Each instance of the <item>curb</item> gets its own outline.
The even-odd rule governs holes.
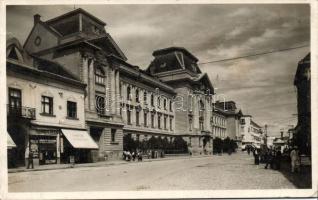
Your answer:
[[[23,169],[11,170],[13,171],[8,170],[8,173],[30,172],[37,171],[47,171],[51,170],[68,169],[80,168],[89,167],[101,167],[117,165],[132,164],[145,162],[149,162],[164,161],[171,160],[190,159],[194,159],[198,158],[209,157],[213,155],[200,155],[198,156],[184,156],[170,157],[158,159],[147,159],[140,162],[136,162],[132,161],[133,162],[127,161],[115,163],[94,164],[82,165],[81,164],[75,165],[73,167],[70,165],[61,166],[57,166],[53,168],[35,169],[27,170],[29,169]]]

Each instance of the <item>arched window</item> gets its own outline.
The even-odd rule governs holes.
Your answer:
[[[127,100],[131,100],[131,87],[129,86],[127,86]]]
[[[105,74],[103,70],[101,68],[97,67],[96,69],[95,67],[95,83],[103,85],[105,84]]]

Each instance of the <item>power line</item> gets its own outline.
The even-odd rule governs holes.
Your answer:
[[[281,49],[265,52],[253,54],[247,55],[236,57],[224,59],[218,60],[210,61],[199,63],[197,64],[200,65],[208,64],[212,63],[221,62],[227,61],[240,59],[245,58],[258,56],[263,55],[279,52],[288,51],[301,48],[308,47],[309,47],[308,43],[307,45],[300,46],[287,48],[283,49]]]

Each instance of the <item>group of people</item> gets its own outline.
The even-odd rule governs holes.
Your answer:
[[[127,161],[135,161],[137,157],[138,162],[139,161],[142,161],[142,152],[140,151],[131,151],[133,152],[127,151],[123,151],[123,159]]]
[[[254,163],[255,165],[259,165],[261,163],[265,163],[265,169],[268,169],[269,166],[271,170],[272,169],[278,170],[281,168],[281,164],[283,157],[283,156],[280,149],[278,148],[265,148],[261,149],[253,147],[254,146],[250,146],[247,148],[247,152],[249,155],[252,151],[254,158]],[[289,155],[291,164],[291,171],[292,173],[301,171],[300,170],[300,161],[299,152],[297,146],[293,148],[288,150],[290,152],[283,152]]]

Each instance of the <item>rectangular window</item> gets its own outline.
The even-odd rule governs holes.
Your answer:
[[[17,116],[21,115],[21,105],[22,101],[21,96],[21,90],[17,89],[9,88],[9,110],[10,114],[19,115]]]
[[[173,128],[172,125],[173,119],[171,116],[169,120],[170,120],[170,129],[172,132]]]
[[[127,105],[127,122],[130,126],[131,124],[131,111],[129,107]]]
[[[167,101],[168,100],[164,99],[164,110],[167,110]]]
[[[164,129],[167,130],[167,116],[164,116]]]
[[[144,116],[144,126],[147,127],[147,113],[145,111]]]
[[[95,75],[95,83],[99,84],[104,85],[105,81],[105,80],[104,76],[103,76],[96,74]]]
[[[154,114],[151,114],[151,127],[154,128]]]
[[[158,128],[161,129],[161,117],[162,116],[158,115]]]
[[[41,102],[42,108],[42,113],[45,114],[53,115],[53,98],[51,97],[46,96],[42,96]]]
[[[111,142],[115,142],[116,140],[115,141],[116,137],[116,129],[111,129]]]
[[[189,131],[192,131],[193,122],[192,117],[189,117]]]
[[[77,104],[76,102],[68,101],[67,102],[67,117],[72,118],[77,118]]]
[[[136,125],[139,126],[140,125],[139,120],[139,112],[140,114],[139,110],[136,110]]]
[[[171,113],[172,111],[172,101],[170,101],[169,104],[169,109]]]

